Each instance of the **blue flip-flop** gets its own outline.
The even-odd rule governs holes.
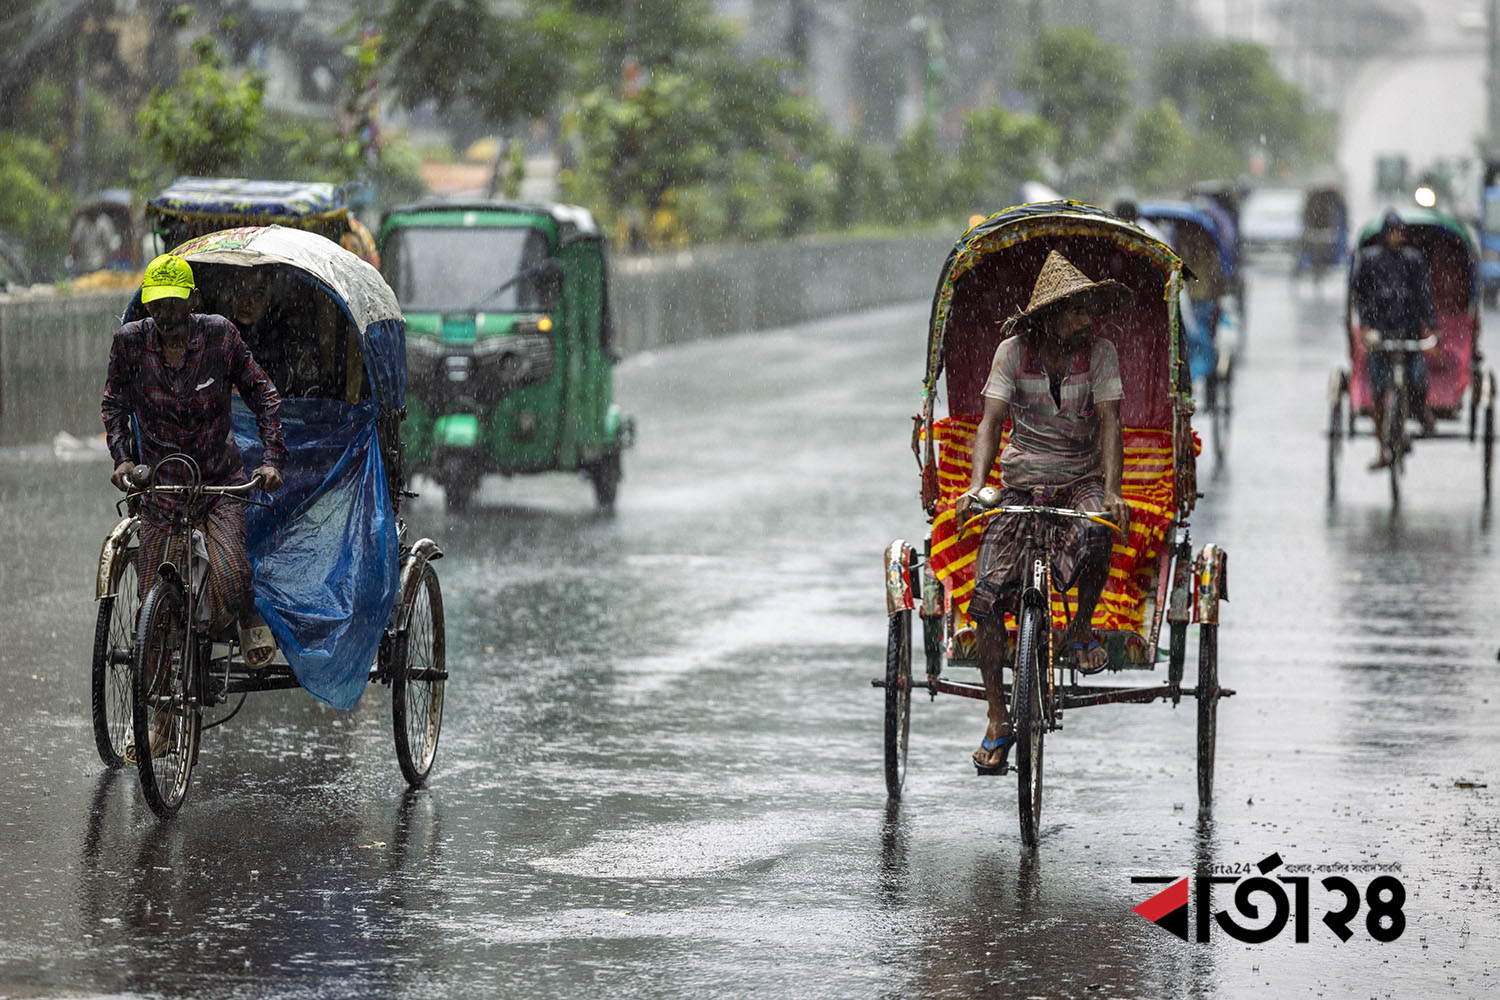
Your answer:
[[[1096,634],[1090,638],[1088,642],[1073,641],[1071,645],[1075,655],[1072,666],[1085,676],[1099,673],[1107,669],[1109,665],[1108,659],[1098,667],[1087,667],[1079,666],[1078,653],[1090,654],[1095,650],[1104,647],[1102,642]]]
[[[992,740],[986,737],[981,742],[981,748],[987,751],[1001,750],[1002,754],[998,763],[989,765],[982,765],[974,760],[974,764],[979,775],[994,775],[1005,774],[1008,770],[1008,751],[1015,741],[1014,733]]]

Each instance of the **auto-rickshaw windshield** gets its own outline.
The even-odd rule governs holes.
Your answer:
[[[473,227],[466,228],[410,226],[394,231],[384,250],[382,270],[406,312],[443,312],[461,310],[544,312],[553,309],[556,284],[543,265],[550,257],[546,234],[534,228]]]

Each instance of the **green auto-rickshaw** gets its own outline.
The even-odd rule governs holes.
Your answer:
[[[403,430],[410,467],[431,474],[444,488],[449,509],[466,507],[484,475],[580,470],[592,481],[600,509],[612,509],[621,475],[621,452],[633,439],[633,424],[612,400],[613,353],[603,233],[587,209],[557,204],[534,205],[491,201],[433,201],[392,209],[385,217],[377,240],[384,275],[398,296],[406,320],[409,379],[408,414]]]

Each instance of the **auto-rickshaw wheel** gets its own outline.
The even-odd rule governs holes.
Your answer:
[[[163,578],[153,585],[142,605],[136,634],[133,670],[132,736],[140,781],[146,801],[154,813],[163,818],[175,815],[185,798],[196,759],[201,730],[201,697],[192,667],[191,644],[194,640],[187,621],[184,596],[179,583]],[[156,746],[165,748],[159,756],[152,748],[154,734]]]
[[[884,741],[884,772],[888,797],[899,800],[906,772],[912,684],[911,655],[912,611],[904,608],[889,615],[887,657],[885,680]]]
[[[124,767],[123,751],[133,727],[133,692],[132,665],[137,614],[140,606],[136,567],[137,550],[133,545],[120,553],[121,567],[113,595],[99,599],[92,659],[91,680],[91,717],[96,746],[102,762],[109,768]]]
[[[441,591],[435,569],[427,562],[413,562],[403,575],[401,601],[407,617],[390,650],[390,670],[395,751],[403,775],[411,787],[421,787],[433,767],[441,726],[446,675],[444,618]]]
[[[1220,697],[1217,673],[1217,624],[1199,623],[1200,641],[1198,661],[1197,714],[1197,778],[1199,807],[1203,810],[1211,805],[1215,759],[1217,702]]]
[[[618,487],[623,475],[621,453],[617,450],[609,453],[588,468],[588,475],[594,487],[597,507],[602,511],[612,511],[617,497]]]
[[[1043,609],[1035,606],[1025,606],[1019,629],[1010,714],[1016,741],[1016,768],[1018,776],[1018,814],[1022,844],[1029,848],[1036,847],[1039,837],[1043,784],[1043,738],[1046,725],[1042,702],[1042,671],[1045,667],[1046,655],[1044,634]]]
[[[467,510],[477,488],[477,484],[469,480],[450,480],[444,482],[445,500],[445,506],[448,511],[461,513]]]

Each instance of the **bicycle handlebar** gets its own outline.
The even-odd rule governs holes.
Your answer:
[[[1373,346],[1372,350],[1411,352],[1421,352],[1437,345],[1438,341],[1434,335],[1419,340],[1403,339],[1381,339]]]
[[[258,473],[245,483],[228,486],[152,485],[126,494],[120,503],[124,503],[146,495],[161,494],[208,496],[223,496],[251,505],[270,507],[270,503],[254,499],[250,495],[254,490],[263,487],[264,477]]]
[[[1069,508],[1061,508],[1039,505],[1002,505],[985,509],[968,519],[961,528],[960,535],[967,534],[971,527],[997,514],[1023,514],[1034,513],[1083,519],[1109,527],[1118,534],[1125,535],[1125,530],[1107,518],[1108,511],[1082,511]]]

